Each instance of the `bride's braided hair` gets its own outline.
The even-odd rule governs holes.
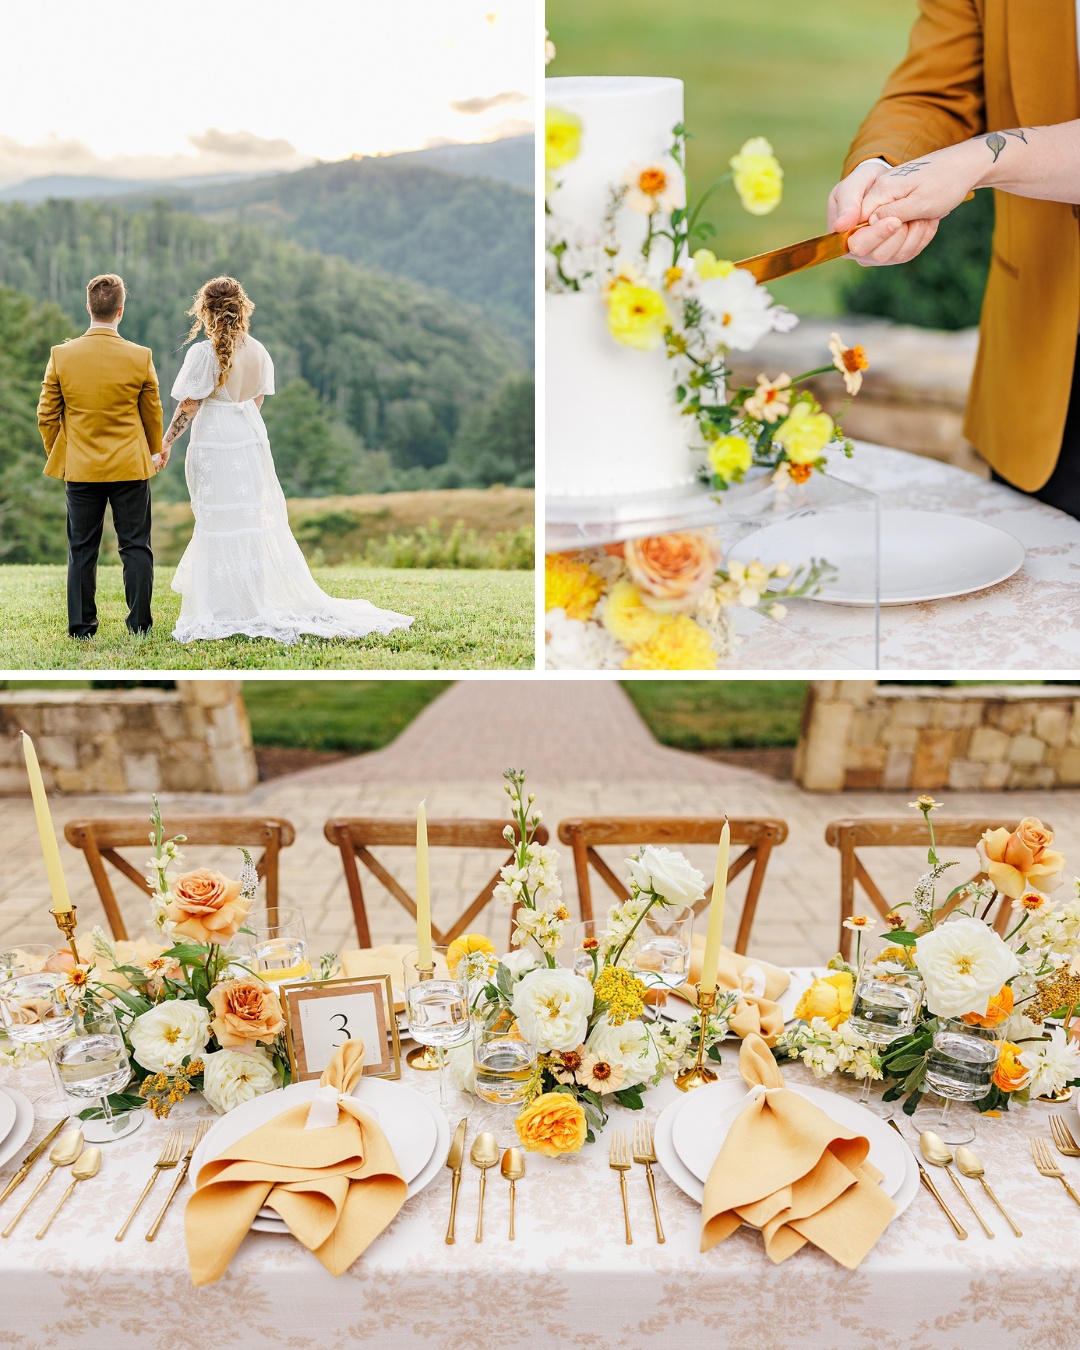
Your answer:
[[[224,385],[230,372],[236,348],[243,336],[248,332],[250,317],[255,307],[246,294],[241,284],[232,277],[220,276],[205,283],[194,297],[193,305],[187,314],[194,319],[186,342],[192,342],[204,329],[221,368],[216,388]]]

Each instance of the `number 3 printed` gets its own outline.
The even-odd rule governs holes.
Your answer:
[[[344,1033],[344,1040],[334,1043],[334,1049],[339,1048],[346,1041],[352,1038],[348,1027],[347,1016],[343,1013],[332,1014],[331,1022],[340,1019],[341,1026],[333,1029]]]

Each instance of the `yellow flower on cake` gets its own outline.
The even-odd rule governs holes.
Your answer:
[[[726,278],[734,269],[734,263],[727,260],[718,260],[712,251],[704,248],[695,251],[692,257],[697,275],[703,280],[718,278]]]
[[[864,348],[860,345],[850,348],[845,347],[839,334],[834,332],[830,336],[829,350],[833,358],[833,364],[842,375],[847,393],[852,396],[858,394],[863,380],[862,372],[868,368],[869,364]]]
[[[816,1017],[824,1019],[833,1031],[849,1018],[852,1006],[854,981],[851,974],[845,970],[816,979],[800,998],[795,1009],[795,1017],[809,1022]]]
[[[563,167],[576,159],[580,152],[582,125],[580,118],[567,110],[552,106],[546,108],[545,129],[545,165],[549,170]]]
[[[633,648],[622,668],[629,670],[714,670],[717,664],[717,653],[706,630],[685,614],[656,616],[661,620],[659,627],[647,641]]]
[[[772,144],[765,137],[755,137],[746,141],[738,152],[730,161],[734,184],[743,206],[750,214],[763,215],[770,213],[780,202],[782,195],[783,171],[773,152]]]
[[[834,424],[832,418],[815,403],[800,402],[795,405],[786,419],[773,435],[774,441],[782,446],[790,460],[795,464],[809,465],[819,459],[834,435]]]
[[[757,376],[757,387],[753,394],[745,400],[743,408],[748,415],[764,422],[773,423],[790,412],[791,378],[786,374],[781,374],[771,382],[763,373]]]
[[[632,582],[624,580],[614,583],[605,599],[599,616],[605,628],[624,646],[632,648],[648,641],[660,628],[664,620],[663,615],[643,605],[640,591]]]
[[[669,212],[682,205],[682,195],[680,181],[670,168],[658,162],[633,168],[626,176],[626,205],[642,214],[651,215],[661,211]]]
[[[670,315],[662,295],[650,286],[619,276],[604,293],[608,312],[608,325],[610,333],[618,342],[639,350],[652,350],[662,342],[665,328],[670,324]]]
[[[545,611],[560,608],[564,610],[568,618],[582,620],[591,618],[604,589],[604,580],[583,562],[569,554],[556,553],[545,555]]]
[[[541,1095],[524,1107],[516,1119],[515,1126],[523,1148],[554,1158],[569,1153],[579,1152],[586,1138],[587,1129],[584,1107],[568,1093],[553,1091]]]
[[[752,464],[752,450],[748,441],[742,436],[735,434],[727,434],[708,444],[707,455],[709,464],[714,474],[726,482],[737,481]]]

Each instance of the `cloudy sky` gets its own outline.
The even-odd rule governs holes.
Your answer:
[[[536,53],[534,5],[526,0],[183,0],[51,0],[47,8],[21,0],[0,0],[4,69],[0,90],[0,186],[47,174],[87,174],[129,177],[168,177],[295,168],[317,159],[395,152],[447,141],[484,141],[531,130]]]

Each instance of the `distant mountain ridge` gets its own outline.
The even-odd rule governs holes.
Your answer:
[[[250,180],[258,177],[277,176],[277,170],[268,174],[234,174],[204,175],[166,180],[147,179],[143,180],[117,178],[100,176],[52,175],[29,179],[0,190],[0,202],[22,202],[32,206],[50,199],[81,200],[115,197],[158,190],[181,191],[212,185],[220,186]]]

